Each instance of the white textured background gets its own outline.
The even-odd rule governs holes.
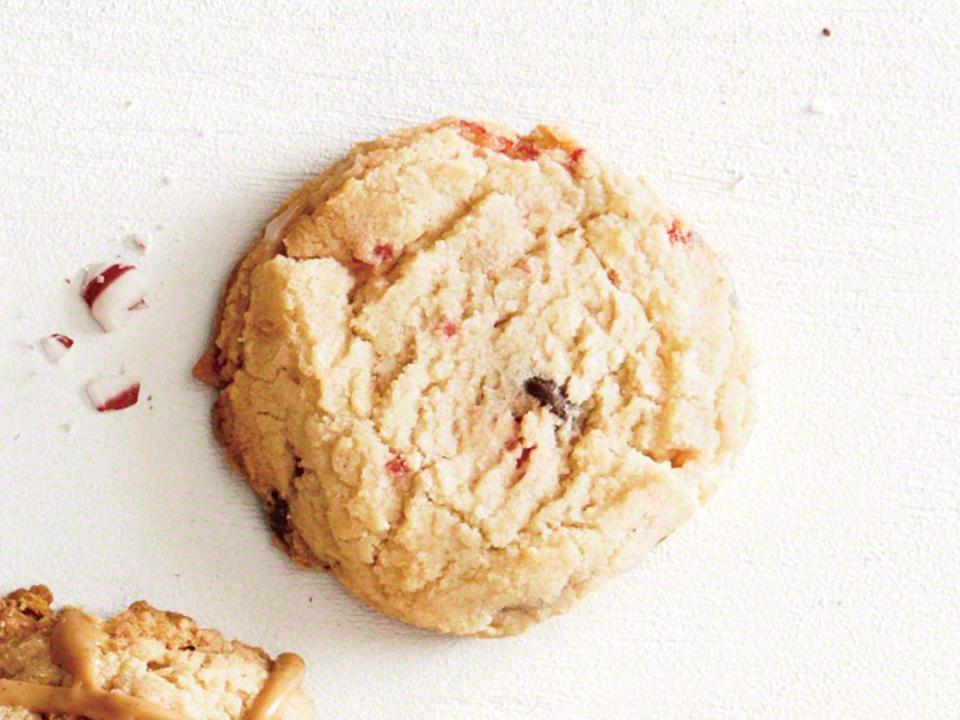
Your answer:
[[[957,718],[960,714],[960,377],[960,139],[960,7],[954,2],[805,2],[806,9],[740,2],[491,3],[238,3],[221,0],[193,8],[123,9],[139,3],[2,3],[0,19],[0,592],[30,582],[48,582],[60,598],[108,613],[141,596],[273,650],[297,650],[309,663],[309,687],[324,718]],[[227,470],[208,430],[209,391],[190,380],[189,368],[206,340],[221,281],[277,201],[357,140],[449,113],[495,118],[524,131],[541,119],[567,124],[590,145],[651,180],[728,259],[757,351],[758,424],[737,474],[709,507],[630,574],[613,582],[573,611],[515,639],[487,642],[434,636],[373,615],[325,576],[295,571],[272,545],[251,494]],[[122,240],[127,231],[152,235],[153,247],[141,264],[152,279],[151,306],[119,333],[100,334],[75,293],[80,266],[115,256],[140,259]],[[81,391],[85,380],[124,365],[141,374],[152,401],[111,417],[92,413]],[[27,345],[56,330],[79,340],[62,366],[54,367]]]

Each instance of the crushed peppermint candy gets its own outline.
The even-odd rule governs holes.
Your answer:
[[[127,235],[127,240],[131,245],[142,253],[146,254],[148,252],[150,245],[150,239],[147,235],[136,233]]]
[[[50,361],[54,363],[58,363],[74,344],[73,339],[63,334],[55,333],[44,338],[41,342],[41,346],[44,352]]]
[[[128,374],[122,374],[118,376],[102,376],[89,382],[86,387],[87,394],[98,412],[108,412],[121,410],[135,405],[139,401],[140,382]]]
[[[88,272],[82,288],[82,296],[89,307],[92,315],[105,331],[112,331],[124,324],[128,318],[128,311],[145,306],[144,295],[146,291],[146,283],[144,275],[133,265],[118,263],[98,265]]]

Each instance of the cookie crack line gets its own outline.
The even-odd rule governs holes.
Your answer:
[[[415,256],[410,251],[424,252],[431,249],[441,242],[449,239],[463,220],[472,216],[480,205],[498,192],[482,186],[486,175],[476,183],[473,190],[461,209],[445,217],[440,227],[433,231],[427,231],[400,249],[400,253],[395,259],[394,264],[385,274],[359,278],[363,281],[352,290],[350,306],[355,317],[357,313],[355,308],[358,296],[362,297],[362,292],[375,277],[390,284],[409,269],[409,264]],[[364,307],[371,301],[364,298]],[[349,271],[349,267],[340,264]]]
[[[328,187],[323,184],[336,176],[336,171],[341,170],[347,178],[363,179],[378,168],[390,162],[389,157],[381,156],[380,161],[368,164],[361,164],[360,169],[355,175],[349,174],[358,161],[369,159],[360,151],[375,143],[368,143],[359,145],[342,160],[333,164],[282,203],[278,209],[288,209],[310,188],[316,186],[320,190],[321,198],[312,198],[315,202],[326,203],[337,187],[332,185]],[[237,288],[241,279],[248,280],[253,269],[248,270],[243,266],[248,257],[256,253],[268,244],[265,233],[261,233],[251,250],[237,263],[226,284],[223,301],[217,312],[215,325],[219,326],[224,320],[224,313],[233,290]],[[407,149],[417,141],[416,133],[409,132],[405,134],[398,133],[393,137],[405,139],[390,147],[396,150]],[[236,313],[242,318],[249,306],[249,295],[245,296],[241,294],[233,298],[239,305]],[[216,359],[218,346],[220,342],[220,328],[216,327],[212,350]],[[289,226],[289,222],[284,226],[285,235],[274,239],[278,249],[284,243]],[[235,369],[243,366],[243,349],[241,341]],[[276,248],[271,250],[272,254],[262,261],[268,261],[280,253]],[[271,221],[284,214],[275,211]],[[207,381],[198,376],[201,381]]]
[[[453,118],[359,145],[340,163],[290,196],[231,282],[219,341],[229,367],[220,374],[230,398],[223,402],[221,439],[268,507],[296,562],[334,565],[341,582],[377,608],[415,624],[463,634],[508,634],[570,606],[572,599],[684,519],[689,488],[713,485],[721,449],[738,446],[748,420],[745,352],[734,310],[721,305],[713,254],[694,244],[682,221],[650,190],[590,154],[562,130],[540,126],[524,137],[496,126]],[[282,246],[293,259],[330,258],[331,264],[275,263],[255,286],[252,272],[274,257],[264,238],[280,229]],[[517,599],[519,614],[492,628],[506,595]],[[257,347],[239,347],[256,332],[260,321],[271,321]],[[286,227],[286,211],[310,216]],[[524,591],[501,593],[505,579]],[[444,580],[438,588],[427,582],[438,571]]]
[[[23,707],[32,712],[43,714],[62,714],[85,717],[91,720],[191,720],[186,715],[166,708],[150,701],[120,692],[103,689],[97,682],[95,661],[102,632],[96,620],[76,609],[70,608],[61,612],[51,636],[50,645],[51,657],[60,668],[73,679],[68,687],[5,679],[0,679],[0,706]],[[286,652],[277,657],[264,684],[243,716],[243,720],[274,720],[288,698],[302,684],[304,665],[302,658]]]

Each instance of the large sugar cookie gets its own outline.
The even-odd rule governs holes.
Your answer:
[[[493,125],[447,119],[364,143],[285,201],[228,282],[212,349],[198,364],[196,374],[221,388],[215,414],[221,443],[267,507],[273,529],[298,564],[331,569],[348,588],[379,610],[413,624],[456,634],[509,635],[566,608],[600,581],[630,564],[678,526],[708,497],[744,439],[749,414],[748,359],[728,278],[718,258],[648,187],[617,172],[560,130],[540,126],[523,138]]]

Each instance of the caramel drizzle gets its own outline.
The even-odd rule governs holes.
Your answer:
[[[62,612],[51,636],[51,656],[55,663],[73,678],[70,687],[50,686],[37,683],[0,679],[0,706],[24,707],[34,713],[63,714],[95,720],[190,720],[185,716],[148,701],[120,693],[103,690],[96,684],[94,660],[102,633],[96,621],[78,610],[69,609]],[[283,653],[276,659],[263,686],[244,716],[244,720],[273,720],[289,696],[301,686],[305,668],[302,659],[295,654]]]
[[[283,653],[277,657],[266,681],[245,716],[245,720],[268,720],[276,716],[288,697],[300,687],[303,678],[305,667],[303,660],[297,654]]]

